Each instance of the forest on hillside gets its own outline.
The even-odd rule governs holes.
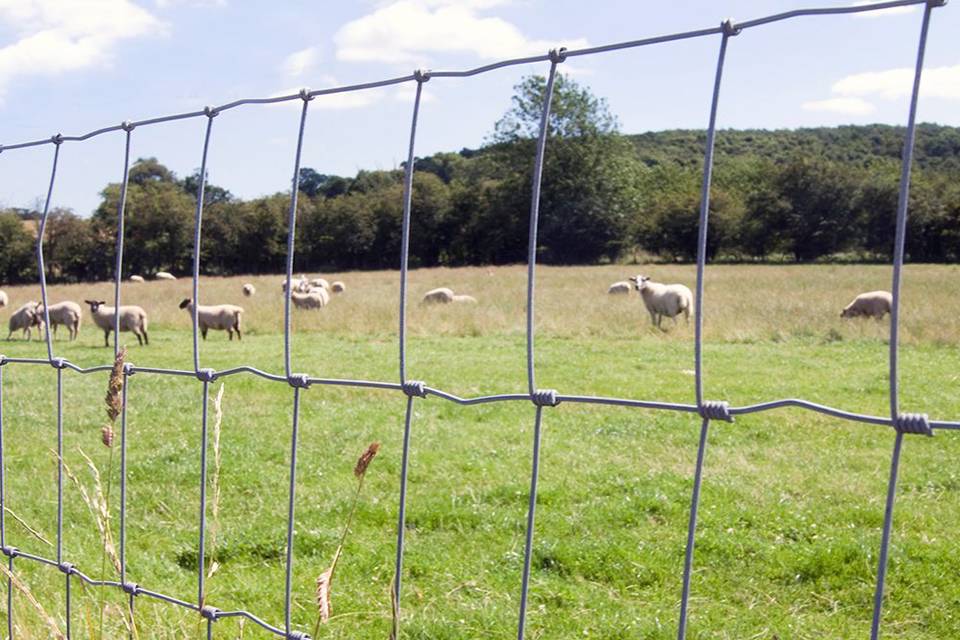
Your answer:
[[[892,251],[904,128],[882,125],[789,130],[725,130],[718,132],[710,207],[709,259],[728,261],[889,261]],[[680,130],[624,135],[604,100],[569,78],[557,76],[543,177],[538,260],[553,264],[589,264],[634,259],[638,254],[666,261],[689,261],[695,258],[705,131]],[[545,86],[544,78],[532,75],[517,85],[511,109],[496,123],[483,147],[416,158],[412,199],[411,267],[525,262],[535,139]],[[295,269],[306,271],[396,268],[399,264],[404,169],[361,172],[346,178],[303,167],[300,176]],[[181,274],[191,271],[194,214],[201,175],[177,176],[155,158],[142,158],[131,165],[125,215],[125,276],[166,270]],[[204,194],[202,272],[216,275],[281,272],[285,266],[289,191],[243,201],[221,186],[207,183]],[[907,259],[916,262],[960,261],[960,128],[923,124],[918,126],[907,237]],[[99,280],[112,278],[120,184],[107,184],[102,191],[102,202],[90,216],[62,208],[50,212],[43,249],[51,281]],[[0,282],[14,283],[35,280],[36,211],[0,210]]]

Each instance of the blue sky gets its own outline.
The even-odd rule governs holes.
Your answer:
[[[725,17],[743,20],[801,7],[847,5],[857,0],[640,0],[361,0],[348,2],[221,0],[0,0],[0,143],[8,144],[63,134],[78,134],[123,121],[191,110],[244,97],[261,97],[404,75],[416,68],[461,69],[563,45],[576,48],[716,25]],[[777,128],[858,123],[904,123],[922,11],[895,10],[871,17],[809,17],[748,30],[730,42],[718,120],[723,128]],[[718,36],[569,60],[561,68],[608,101],[626,133],[706,126]],[[310,106],[302,164],[322,172],[351,175],[361,168],[393,168],[404,159],[413,94],[412,84],[356,94],[317,98]],[[287,189],[291,177],[299,104],[242,107],[216,117],[208,166],[211,180],[245,198]],[[480,146],[509,104],[512,86],[525,75],[545,72],[546,63],[505,69],[469,79],[433,79],[425,86],[416,154]],[[960,7],[948,5],[933,12],[919,119],[960,126]],[[83,143],[64,143],[52,205],[70,207],[85,216],[96,206],[102,186],[121,177],[123,135],[114,132]],[[136,129],[131,140],[133,157],[155,156],[182,176],[199,166],[204,120],[197,119]],[[29,206],[45,194],[53,147],[0,152],[0,206]]]

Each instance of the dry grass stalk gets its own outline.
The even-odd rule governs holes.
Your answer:
[[[53,548],[53,544],[38,531],[34,529],[24,521],[24,520],[8,507],[4,506],[4,511],[14,518],[15,521],[17,522],[36,538],[47,545]]]
[[[94,517],[105,551],[118,573],[121,569],[118,555],[113,541],[110,523],[111,517],[104,493],[98,469],[91,459],[81,449],[77,449],[85,460],[91,472],[94,483],[94,490],[92,494],[73,472],[64,460],[63,467],[64,471],[77,488],[82,500]]]
[[[212,430],[214,467],[211,480],[212,488],[212,497],[210,531],[210,564],[208,569],[207,578],[212,577],[221,565],[214,560],[217,547],[219,528],[219,517],[221,494],[220,476],[221,472],[221,430],[223,416],[222,401],[224,390],[224,385],[222,382],[214,402],[214,421]]]
[[[58,626],[56,621],[44,608],[31,591],[28,586],[24,583],[4,565],[0,564],[0,570],[12,583],[18,592],[23,594],[26,599],[36,611],[49,629],[52,637],[64,640],[66,637]]]
[[[360,457],[357,462],[354,469],[354,475],[359,479],[347,521],[341,534],[339,543],[330,566],[318,576],[316,583],[316,591],[315,595],[318,613],[313,632],[313,637],[317,636],[320,624],[328,622],[332,611],[332,580],[339,561],[356,511],[366,472],[370,464],[377,454],[380,448],[380,443],[372,442]]]

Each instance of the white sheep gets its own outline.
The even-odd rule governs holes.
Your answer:
[[[307,293],[302,293],[295,291],[291,293],[291,299],[295,307],[302,309],[320,309],[324,307],[329,303],[330,295],[325,288],[318,287]]]
[[[205,341],[209,329],[228,331],[229,338],[232,342],[234,330],[239,340],[243,339],[240,326],[243,310],[240,306],[228,304],[218,305],[197,305],[198,327]],[[179,308],[186,309],[192,318],[194,304],[192,299],[187,298],[180,303]]]
[[[293,292],[308,293],[311,287],[310,281],[301,275],[302,276],[291,278],[291,288]],[[286,291],[286,285],[287,287],[286,279],[284,279],[281,285],[283,291]]]
[[[145,282],[145,280],[142,276],[138,275],[131,275],[129,278],[130,281],[136,283],[141,283]]]
[[[155,274],[155,280],[164,280],[171,281],[178,280],[175,276],[168,272],[160,271]]]
[[[147,331],[148,325],[147,313],[139,306],[129,305],[120,307],[119,325],[120,331],[132,331],[138,339],[138,344],[142,345],[149,344]],[[83,300],[90,306],[92,319],[96,325],[105,332],[105,346],[109,346],[109,335],[114,329],[114,323],[116,312],[114,307],[106,305],[105,301]]]
[[[610,285],[608,289],[608,294],[614,295],[618,295],[629,294],[633,288],[629,281],[619,281]]]
[[[65,325],[68,330],[70,341],[77,339],[82,319],[82,309],[77,303],[70,301],[59,302],[48,307],[47,316],[55,338],[58,326]],[[42,319],[46,316],[44,310],[42,303],[36,307],[36,314]]]
[[[891,313],[892,307],[892,293],[885,291],[879,290],[860,294],[849,304],[842,310],[841,317],[848,318],[862,316],[873,317],[881,320],[886,313]]]
[[[647,276],[640,275],[630,278],[639,292],[655,326],[662,329],[662,320],[664,316],[672,318],[676,324],[676,316],[682,312],[688,324],[693,298],[691,291],[685,286],[681,284],[664,284],[651,281]]]
[[[345,285],[342,281],[334,281],[331,285],[331,291],[334,293],[344,293],[346,288]]]
[[[454,293],[450,288],[444,287],[429,290],[422,298],[422,303],[427,304],[446,304],[454,301]]]
[[[251,283],[247,283],[242,286],[243,295],[247,297],[253,296],[256,292],[255,286]]]
[[[37,315],[36,310],[39,303],[31,301],[26,303],[12,313],[9,319],[9,332],[7,340],[10,340],[15,331],[21,331],[29,342],[32,338],[32,328],[37,326],[42,336],[43,322],[42,317]]]
[[[7,294],[1,290],[0,291],[0,308],[6,307],[9,302]]]
[[[452,302],[457,303],[461,303],[476,304],[478,300],[472,296],[468,295],[459,295],[455,294],[453,297]]]
[[[313,279],[309,281],[310,286],[315,287],[322,287],[329,290],[330,288],[330,283],[325,279],[321,277]]]

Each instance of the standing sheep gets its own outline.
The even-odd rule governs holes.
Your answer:
[[[849,318],[861,316],[873,317],[879,319],[883,318],[885,314],[891,313],[892,307],[892,294],[886,291],[879,290],[860,294],[849,304],[841,311],[841,318]]]
[[[138,345],[149,345],[147,330],[148,326],[148,320],[146,312],[139,306],[130,305],[120,307],[119,327],[121,331],[132,331],[138,339]],[[105,301],[99,301],[85,300],[84,302],[90,306],[92,318],[95,324],[105,332],[105,346],[109,347],[109,337],[114,328],[114,323],[116,312],[114,307],[106,305]]]
[[[452,289],[445,287],[441,287],[430,290],[423,296],[422,301],[423,304],[445,304],[453,302],[454,296]]]
[[[7,340],[10,340],[15,331],[21,331],[29,342],[32,338],[32,328],[37,326],[42,336],[43,322],[42,317],[37,314],[36,310],[39,303],[31,301],[26,303],[12,313],[9,319],[9,332]]]
[[[656,327],[662,329],[662,318],[666,316],[672,318],[676,324],[676,316],[683,312],[688,324],[693,298],[691,291],[685,286],[681,284],[665,284],[653,282],[648,276],[639,275],[629,278],[635,285],[642,298],[646,308],[650,314],[652,322]]]
[[[219,305],[197,305],[197,311],[198,327],[205,341],[209,329],[224,330],[228,332],[229,338],[232,342],[234,330],[239,340],[242,339],[240,324],[243,308],[236,305],[223,304]],[[192,317],[194,305],[192,299],[187,298],[180,303],[179,308],[188,310]]]
[[[82,309],[77,303],[70,301],[63,301],[49,306],[46,315],[42,304],[38,305],[36,309],[36,313],[42,320],[45,316],[49,318],[50,327],[56,337],[57,329],[59,325],[66,325],[69,335],[69,340],[73,341],[77,338],[82,319]]]
[[[162,280],[173,281],[178,279],[169,272],[160,271],[155,274],[155,280]]]
[[[330,295],[325,288],[320,287],[313,289],[308,293],[300,293],[295,291],[290,294],[292,301],[296,308],[305,309],[320,309],[324,307],[329,303]]]
[[[345,284],[341,281],[334,281],[331,285],[331,291],[334,293],[341,293],[345,292]]]
[[[1,290],[0,291],[0,308],[6,307],[9,302],[7,294]]]
[[[249,297],[253,296],[256,292],[255,286],[250,283],[245,283],[242,288],[243,294],[245,297]]]
[[[629,281],[619,281],[610,285],[608,289],[608,294],[615,295],[620,295],[629,294],[633,288]]]

